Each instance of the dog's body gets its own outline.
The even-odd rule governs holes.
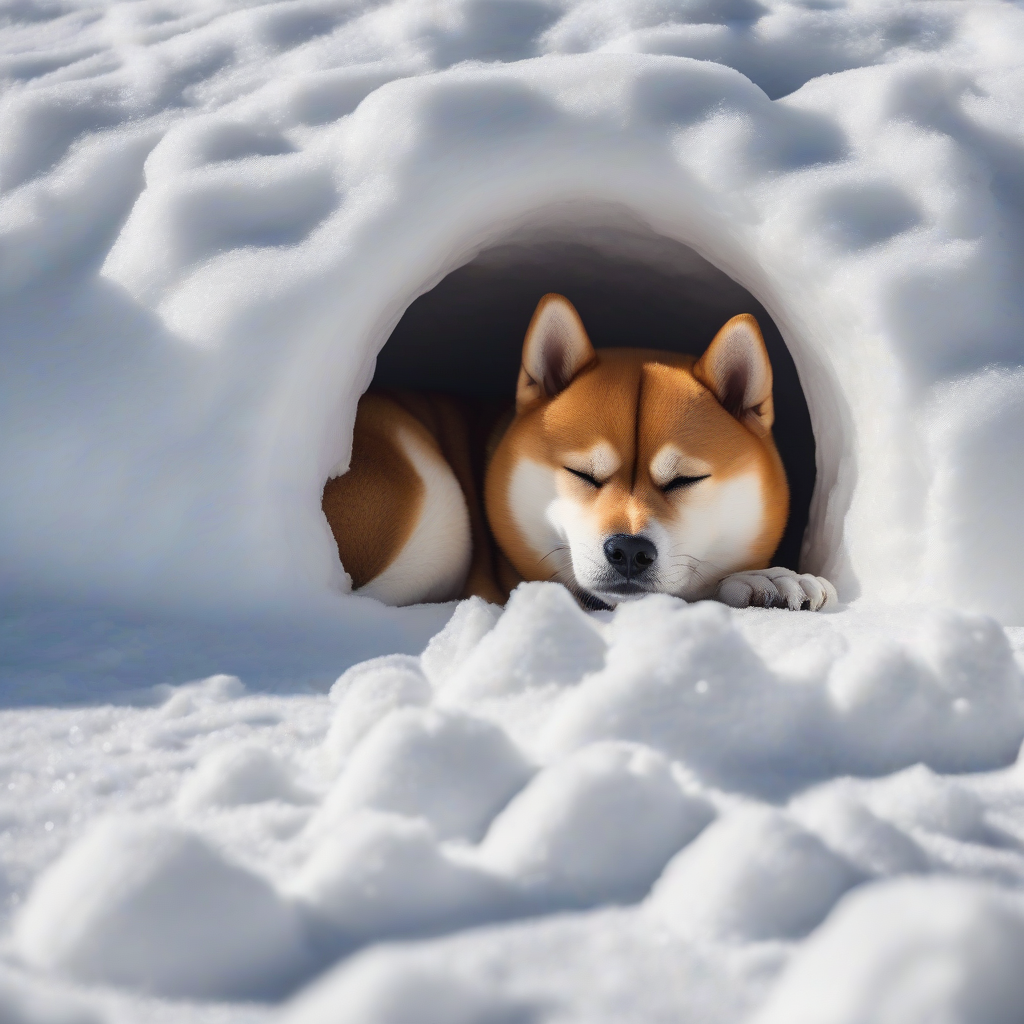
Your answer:
[[[737,607],[752,604],[818,608],[837,602],[834,589],[823,579],[769,566],[788,517],[788,485],[771,433],[773,418],[771,367],[754,317],[741,315],[726,323],[702,358],[640,349],[593,349],[575,309],[561,295],[542,298],[526,335],[514,411],[486,415],[441,397],[366,394],[358,407],[350,469],[325,486],[323,507],[355,590],[394,605],[475,595],[502,602],[520,580],[560,580],[586,607],[603,607],[662,591],[691,600],[715,597]]]

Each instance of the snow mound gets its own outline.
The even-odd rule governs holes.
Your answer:
[[[878,774],[922,761],[940,770],[974,770],[1004,765],[1014,758],[1024,736],[1024,678],[1003,632],[992,620],[960,613],[922,610],[904,613],[897,628],[884,628],[870,613],[810,618],[805,614],[735,612],[710,602],[691,605],[665,595],[618,607],[605,624],[582,615],[595,657],[576,663],[574,687],[558,682],[558,666],[545,675],[543,665],[526,677],[503,676],[504,702],[492,691],[458,690],[452,681],[441,686],[437,700],[494,717],[515,706],[519,714],[508,723],[521,747],[543,762],[604,739],[630,740],[658,749],[722,785],[759,793],[785,793],[800,784],[838,772]],[[529,650],[568,631],[535,596],[551,590],[561,600],[565,593],[552,584],[535,584],[517,590],[509,611],[465,656],[454,678],[479,678],[472,666],[489,660],[496,644]],[[452,618],[445,643],[453,643],[462,621]]]
[[[530,1007],[509,999],[496,996],[481,985],[456,979],[411,965],[397,972],[386,957],[368,953],[348,970],[330,976],[298,1000],[283,1017],[283,1024],[326,1024],[338,1020],[338,1007],[344,1007],[345,1021],[354,1024],[447,1024],[529,1024],[534,1018]]]
[[[677,928],[689,933],[727,939],[751,940],[802,937],[822,920],[839,897],[862,877],[817,838],[777,811],[759,807],[735,811],[719,820],[671,861],[651,895],[651,903]]]
[[[479,642],[493,627],[503,614],[503,610],[490,604],[477,596],[459,603],[444,629],[431,638],[419,660],[423,671],[434,686],[440,687],[462,665],[466,658],[477,646]]]
[[[1011,1024],[1019,1020],[1024,998],[1024,980],[1019,967],[1024,944],[1024,904],[987,885],[938,878],[891,881],[871,886],[847,896],[787,968],[764,1009],[753,1018],[756,1024],[850,1024],[869,1020],[874,1024],[924,1024],[941,1020],[950,1024]]]
[[[610,612],[584,614],[554,584],[523,586],[504,612],[467,600],[421,655],[371,659],[344,672],[329,694],[258,696],[226,676],[159,692],[157,705],[2,712],[0,735],[11,763],[8,804],[0,800],[14,955],[70,990],[99,983],[118,991],[112,1024],[149,1020],[168,999],[273,999],[311,981],[281,1012],[288,1021],[454,1019],[545,1022],[578,1021],[745,1020],[762,1011],[783,1020],[803,998],[819,968],[799,966],[819,944],[852,974],[820,990],[825,1020],[835,992],[863,991],[863,1003],[836,997],[835,1014],[892,1005],[968,1007],[980,1017],[1005,997],[1002,959],[983,969],[958,949],[986,929],[1012,937],[1017,894],[1024,888],[1024,686],[1006,631],[977,615],[924,608],[885,613],[852,607],[832,615],[731,609],[655,596]],[[956,988],[892,980],[862,949],[869,925],[840,926],[860,889],[871,896],[871,923],[914,914],[898,884],[954,877],[980,909],[933,929],[946,945],[931,946],[929,927],[897,929],[903,964],[957,963]],[[560,637],[580,655],[576,663],[509,653],[556,649]]]
[[[175,996],[238,998],[272,994],[293,979],[305,956],[303,935],[297,915],[263,879],[226,861],[198,837],[163,825],[114,820],[98,826],[41,875],[16,923],[15,943],[18,953],[34,967],[65,972],[84,981],[104,982]]]
[[[911,9],[881,0],[819,8],[778,0],[627,5],[609,0],[392,2],[329,7],[285,2],[199,12],[185,0],[161,8],[14,3],[0,53],[5,88],[0,114],[0,230],[6,371],[2,385],[4,479],[18,480],[2,510],[3,559],[16,590],[74,598],[101,592],[118,606],[342,618],[348,644],[364,654],[412,650],[440,625],[419,614],[368,614],[346,598],[347,582],[319,508],[324,480],[348,461],[354,408],[394,327],[411,303],[452,272],[503,246],[569,244],[614,257],[621,276],[648,278],[651,292],[689,280],[696,309],[709,309],[734,286],[769,313],[794,357],[814,430],[818,474],[803,557],[806,568],[834,579],[843,598],[908,601],[924,596],[1018,622],[1023,614],[1014,509],[1024,491],[1017,453],[1023,430],[1019,237],[1021,128],[1014,115],[1024,17],[1014,5],[932,3]]]
[[[167,687],[172,691],[162,706],[163,715],[168,718],[178,718],[201,712],[218,705],[226,704],[245,694],[246,688],[238,677],[224,674],[217,674],[193,683],[175,687]]]
[[[202,761],[195,772],[183,785],[178,796],[178,805],[183,811],[192,812],[214,806],[236,806],[272,800],[280,800],[292,803],[303,803],[311,799],[295,783],[286,765],[265,748],[242,746],[219,748]]]
[[[319,842],[310,858],[289,884],[289,891],[305,903],[309,912],[328,924],[341,945],[356,946],[385,937],[443,932],[498,916],[511,901],[499,881],[450,857],[438,845],[436,834],[425,820],[365,810],[343,821],[335,832]]]
[[[403,708],[390,712],[356,750],[328,796],[314,827],[322,827],[361,807],[369,807],[423,817],[430,821],[440,836],[478,839],[495,813],[524,783],[533,771],[502,729],[484,720],[460,712],[435,709]]]
[[[632,902],[645,894],[671,855],[691,840],[712,819],[714,811],[704,800],[686,795],[673,776],[669,759],[654,751],[632,743],[594,743],[541,771],[493,821],[480,847],[481,862],[496,872],[517,881],[545,901],[579,906],[611,901]]]
[[[866,875],[884,876],[926,872],[930,861],[921,846],[896,824],[872,812],[863,798],[858,799],[853,786],[841,783],[824,785],[801,794],[790,805],[789,810],[792,817]]]
[[[448,655],[449,667],[439,684],[445,697],[452,701],[491,697],[574,683],[603,665],[606,645],[594,623],[563,587],[528,582],[517,587],[496,625],[471,646],[471,638],[480,628],[478,619],[466,617],[452,622],[450,630],[443,631],[427,663],[440,660],[439,650],[451,646],[462,656]]]
[[[324,755],[329,767],[338,770],[362,738],[393,709],[406,706],[421,706],[430,702],[432,691],[420,665],[420,659],[408,656],[394,655],[370,660],[353,667],[341,676],[331,688],[330,697],[339,705],[324,745]]]

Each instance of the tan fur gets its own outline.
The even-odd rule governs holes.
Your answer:
[[[667,444],[678,449],[684,465],[701,465],[718,485],[742,474],[751,474],[761,485],[763,524],[756,537],[721,572],[766,568],[783,533],[788,515],[788,485],[770,430],[773,419],[771,370],[754,317],[737,316],[722,328],[703,357],[637,349],[593,349],[580,322],[563,311],[557,331],[577,330],[570,354],[544,362],[542,322],[553,304],[569,305],[561,296],[543,297],[527,333],[517,392],[517,413],[498,446],[487,473],[485,496],[488,518],[498,546],[520,578],[530,580],[559,579],[572,587],[573,573],[563,550],[540,550],[521,526],[521,498],[509,486],[517,467],[526,462],[548,467],[558,478],[559,494],[578,505],[602,535],[642,535],[657,521],[668,527],[686,510],[688,495],[678,492],[666,494],[652,476],[652,461]],[[566,473],[566,468],[589,472],[586,463],[597,451],[602,465],[615,466],[597,488]],[[764,361],[754,363],[752,373],[736,376],[736,348],[745,339],[748,344],[759,345]]]
[[[556,567],[544,559],[547,553],[533,551],[516,526],[508,506],[507,481],[513,463],[525,457],[560,468],[569,453],[589,448],[597,438],[609,438],[622,457],[622,465],[600,491],[592,492],[582,480],[576,487],[582,498],[593,504],[605,533],[640,534],[652,518],[671,516],[670,501],[652,481],[647,467],[661,445],[671,438],[688,453],[707,462],[715,475],[724,478],[754,466],[769,484],[765,527],[745,568],[766,568],[784,530],[788,515],[788,489],[782,464],[769,431],[737,422],[693,375],[694,356],[635,349],[602,349],[569,389],[554,398],[538,398],[520,412],[506,432],[489,468],[486,487],[487,515],[499,545],[522,579],[553,579]]]
[[[592,607],[662,590],[691,599],[718,595],[730,603],[778,603],[817,608],[837,598],[828,582],[768,567],[788,520],[789,496],[784,470],[770,431],[774,418],[771,366],[755,319],[741,314],[724,325],[701,358],[645,349],[593,349],[575,308],[560,295],[542,297],[524,340],[514,411],[507,414],[432,395],[368,394],[358,403],[351,470],[325,487],[322,506],[356,590],[376,580],[397,558],[432,549],[411,540],[424,509],[424,483],[403,449],[403,437],[429,446],[458,480],[468,513],[461,528],[471,535],[472,558],[464,586],[441,597],[477,595],[500,602],[520,580],[560,580]],[[621,537],[651,545],[633,576],[626,572],[613,547]]]
[[[420,422],[386,396],[368,393],[361,398],[357,409],[350,465],[346,473],[327,482],[323,491],[322,507],[337,544],[342,563],[356,590],[380,574],[392,562],[412,533],[423,496],[424,487],[411,462],[396,442],[395,432],[403,427],[430,444],[437,444]]]
[[[471,529],[472,559],[465,585],[450,597],[479,595],[497,603],[508,597],[495,582],[491,546],[475,478],[470,438],[472,420],[482,418],[485,423],[495,417],[488,409],[477,415],[444,396],[393,392],[371,392],[361,396],[357,409],[350,466],[345,474],[326,482],[321,505],[337,544],[340,559],[356,591],[371,582],[393,563],[412,534],[423,503],[424,485],[399,441],[404,430],[442,457],[455,475],[465,496]]]
[[[389,397],[411,414],[430,432],[443,456],[451,467],[464,493],[471,524],[472,560],[465,586],[458,596],[481,596],[492,602],[502,602],[508,595],[499,590],[494,581],[493,555],[476,479],[476,475],[482,475],[482,463],[478,472],[474,472],[474,461],[470,434],[480,434],[495,417],[495,410],[487,405],[482,409],[435,394],[426,395],[403,392],[390,392]]]

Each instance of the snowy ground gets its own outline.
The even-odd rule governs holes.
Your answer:
[[[1024,233],[1023,11],[1013,3],[788,3],[771,0],[401,0],[391,3],[0,0],[0,566],[0,1020],[26,1024],[143,1024],[168,1021],[419,1024],[690,1021],[783,1024],[1020,1024],[1024,990],[1024,613],[1019,515],[1024,493]],[[348,596],[318,504],[324,479],[346,455],[352,411],[380,346],[409,302],[454,268],[555,208],[598,247],[629,234],[643,259],[657,251],[637,227],[689,244],[762,300],[794,354],[815,429],[819,471],[804,560],[835,578],[846,605],[836,614],[735,611],[663,598],[588,617],[556,586],[525,586],[503,614],[480,603],[394,611]]]
[[[7,935],[0,1004],[19,1021],[278,1020],[293,1022],[722,1021],[1017,1022],[1024,997],[1024,765],[1016,759],[1024,732],[1024,675],[1004,631],[990,620],[951,612],[848,610],[836,615],[733,610],[661,597],[588,617],[557,584],[522,587],[503,614],[477,599],[463,604],[421,657],[394,655],[355,666],[324,696],[250,694],[235,676],[153,691],[152,706],[7,711],[0,720],[6,793],[1,812]]]

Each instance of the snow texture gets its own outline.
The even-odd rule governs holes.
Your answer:
[[[7,787],[0,814],[8,938],[0,984],[0,1007],[33,1022],[100,1021],[109,1024],[187,1019],[376,1022],[744,1021],[1010,1023],[1019,1011],[1024,925],[1024,661],[992,619],[938,608],[883,612],[860,606],[834,614],[734,609],[662,596],[588,615],[557,584],[525,584],[502,612],[477,599],[464,602],[419,658],[391,654],[348,669],[328,694],[251,694],[235,676],[154,689],[151,705],[9,710],[0,715]],[[578,657],[545,662],[526,653],[561,647]]]
[[[375,357],[409,304],[455,269],[486,253],[565,243],[618,257],[624,275],[646,267],[654,290],[689,282],[697,315],[736,292],[762,304],[784,336],[805,390],[817,447],[817,475],[802,566],[833,579],[843,599],[936,600],[1024,624],[1021,551],[1011,510],[1024,496],[1021,260],[1022,130],[1015,113],[1024,15],[1011,3],[865,0],[825,6],[776,0],[692,0],[639,4],[600,0],[469,0],[225,5],[166,0],[108,4],[14,0],[5,6],[0,72],[7,81],[0,114],[0,287],[4,288],[2,414],[0,554],[10,590],[74,601],[103,597],[116,611],[206,612],[343,624],[333,649],[357,654],[415,653],[443,621],[442,612],[373,613],[353,605],[319,503],[324,480],[347,462],[356,399],[372,377]],[[305,668],[323,679],[326,657]]]
[[[543,1024],[700,1021],[704,1024],[1016,1024],[1024,998],[1024,590],[1017,510],[1024,495],[1023,11],[1000,0],[650,0],[241,0],[0,0],[0,566],[0,1020],[24,1024]],[[501,312],[565,260],[602,295],[685,296],[693,317],[670,328],[697,340],[749,302],[772,320],[793,358],[813,425],[817,471],[801,565],[835,581],[844,606],[829,615],[686,604],[666,596],[587,615],[557,585],[524,584],[503,611],[482,601],[394,610],[352,595],[319,506],[324,480],[347,463],[355,405],[397,323],[420,295],[468,296],[480,280]],[[512,387],[516,347],[443,344],[462,308],[456,300],[402,357],[444,379],[465,363],[482,395]]]

